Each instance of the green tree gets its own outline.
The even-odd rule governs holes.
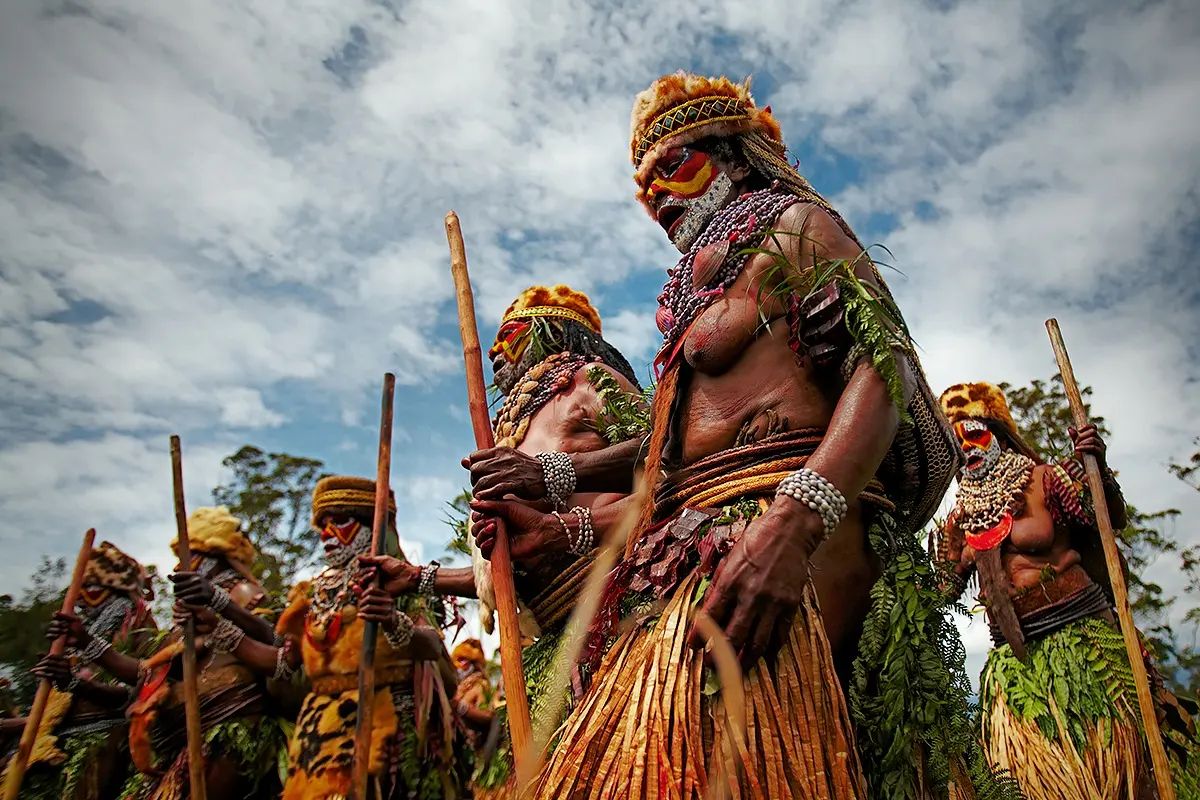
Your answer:
[[[31,701],[36,683],[28,671],[49,648],[44,633],[53,615],[61,606],[66,588],[66,562],[64,558],[52,559],[43,555],[39,568],[32,574],[32,584],[19,600],[8,594],[0,595],[0,667],[12,681],[12,689],[18,704],[24,708]]]
[[[215,487],[212,498],[244,521],[244,530],[259,551],[253,569],[274,604],[282,604],[298,572],[315,564],[319,551],[319,538],[312,533],[310,523],[311,496],[316,483],[323,475],[323,461],[281,453],[267,453],[251,445],[247,444],[221,462],[232,474],[230,482]]]
[[[1171,532],[1180,513],[1176,508],[1144,512],[1131,504],[1127,506],[1128,526],[1117,534],[1128,565],[1127,581],[1131,608],[1138,625],[1159,657],[1164,674],[1179,688],[1194,693],[1200,680],[1200,654],[1197,650],[1196,630],[1200,620],[1200,608],[1193,605],[1200,594],[1200,552],[1196,547],[1182,548]],[[1014,419],[1026,442],[1049,462],[1071,457],[1072,448],[1068,430],[1074,423],[1060,374],[1048,380],[1035,379],[1027,386],[1016,387],[1002,383]],[[1182,618],[1192,630],[1182,636],[1171,623],[1171,616],[1181,598],[1168,595],[1161,585],[1146,578],[1148,571],[1164,556],[1175,559],[1189,580],[1189,590],[1181,600],[1191,606]],[[1091,387],[1080,387],[1089,418],[1107,440],[1111,433],[1103,417],[1090,415]],[[1172,472],[1191,484],[1200,466],[1175,466]],[[1200,465],[1199,453],[1192,458],[1192,464]]]

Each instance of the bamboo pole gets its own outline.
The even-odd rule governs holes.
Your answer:
[[[1125,645],[1135,682],[1139,707],[1153,767],[1154,777],[1160,800],[1175,800],[1176,796],[1172,782],[1165,749],[1158,723],[1141,648],[1131,611],[1119,553],[1105,496],[1100,468],[1095,458],[1086,453],[1083,459],[1101,538],[1107,568],[1113,592],[1114,601]],[[1057,320],[1052,318],[1045,322],[1077,429],[1089,424],[1083,401]]]
[[[8,770],[4,800],[16,800],[47,705],[52,686],[50,681],[44,678],[39,681],[34,700],[27,718],[18,749]],[[91,554],[96,533],[95,529],[89,529],[85,534],[75,565],[71,580],[60,608],[63,613],[73,613],[82,586],[85,570]],[[49,655],[62,656],[66,646],[65,637],[59,637],[50,645]]]
[[[532,740],[530,716],[523,669],[517,604],[508,539],[503,520],[497,518],[495,544],[490,561],[499,622],[501,665],[514,758],[519,781],[524,782],[532,777],[535,761],[530,745]],[[460,332],[462,340],[469,409],[476,445],[480,449],[494,447],[494,436],[489,415],[474,304],[460,222],[455,212],[449,211],[444,220],[451,257],[451,270],[455,283]]]
[[[194,800],[206,800],[205,771],[197,678],[194,621],[190,616],[182,625],[184,649],[182,656],[182,673],[190,788],[190,797]],[[191,556],[182,471],[181,441],[179,435],[172,435],[169,440],[172,465],[174,506],[177,532],[177,558],[183,570],[191,570]]]
[[[368,620],[364,625],[363,639],[358,674],[358,698],[353,766],[353,797],[357,800],[367,800],[375,691],[376,687],[374,665],[379,624]],[[372,534],[372,554],[381,555],[385,551],[387,530],[395,380],[394,374],[389,372],[384,375],[381,403],[381,413]],[[377,572],[375,582],[380,579]]]

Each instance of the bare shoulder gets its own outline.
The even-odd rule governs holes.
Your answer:
[[[795,204],[784,211],[778,222],[779,231],[788,233],[790,256],[800,256],[799,264],[803,267],[811,266],[812,259],[853,259],[861,256],[862,248],[834,217],[828,211],[814,203],[802,202]]]

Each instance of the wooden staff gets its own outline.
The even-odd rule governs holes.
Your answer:
[[[194,620],[189,616],[182,625],[184,649],[182,656],[182,673],[190,788],[190,797],[194,800],[206,800],[205,770],[197,677]],[[174,505],[177,533],[177,558],[183,570],[191,570],[192,561],[186,511],[182,470],[181,444],[179,435],[171,435],[170,440],[170,449],[172,464]]]
[[[1176,796],[1152,698],[1141,646],[1133,620],[1119,553],[1106,500],[1099,464],[1091,454],[1084,454],[1084,462],[1116,608],[1128,658],[1136,685],[1138,703],[1151,757],[1155,780],[1160,800],[1175,800]],[[1085,407],[1056,318],[1051,318],[1045,323],[1070,405],[1076,428],[1081,429],[1089,423]]]
[[[378,630],[378,624],[372,621],[365,621],[358,674],[358,692],[353,769],[353,796],[358,800],[367,800],[374,703],[376,684],[374,667]],[[387,372],[384,377],[383,384],[372,534],[372,555],[381,555],[385,553],[388,516],[395,377],[393,373]],[[377,571],[375,579],[377,586],[380,579]]]
[[[44,678],[39,681],[34,700],[27,718],[17,752],[8,771],[4,800],[15,800],[18,796],[21,785],[44,715],[52,687],[51,681]],[[72,614],[82,587],[85,570],[91,554],[96,533],[95,529],[89,529],[85,534],[75,565],[71,580],[62,603],[61,613]],[[61,636],[50,645],[49,655],[61,656],[65,650],[66,644],[65,637]]]
[[[530,779],[535,761],[530,750],[531,736],[531,723],[523,669],[517,603],[508,539],[503,520],[496,519],[495,543],[490,562],[499,623],[501,665],[515,765],[519,778]],[[460,223],[455,212],[450,211],[444,219],[451,257],[451,269],[455,285],[460,331],[462,340],[469,409],[477,448],[486,449],[494,446],[494,435],[489,414],[473,298]]]

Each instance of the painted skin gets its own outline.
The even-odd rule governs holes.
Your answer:
[[[1044,490],[1044,482],[1049,466],[1040,463],[1034,467],[1025,496],[1025,508],[1014,520],[1012,533],[1001,546],[1001,561],[1011,585],[1011,595],[1015,596],[1045,582],[1049,573],[1060,575],[1081,564],[1081,555],[1073,545],[1069,531],[1056,529],[1047,506]],[[946,526],[948,560],[956,564],[955,573],[966,579],[975,570],[975,552],[965,541],[965,533],[953,523]],[[977,462],[979,450],[985,448],[1009,449],[997,436],[981,437],[960,424],[954,425],[968,465]],[[1089,425],[1077,432],[1071,431],[1077,459],[1088,453],[1097,457],[1102,467],[1105,463],[1105,445],[1094,426]],[[1108,498],[1115,526],[1123,527],[1125,521],[1124,504],[1118,495]],[[986,599],[981,591],[980,600]]]

